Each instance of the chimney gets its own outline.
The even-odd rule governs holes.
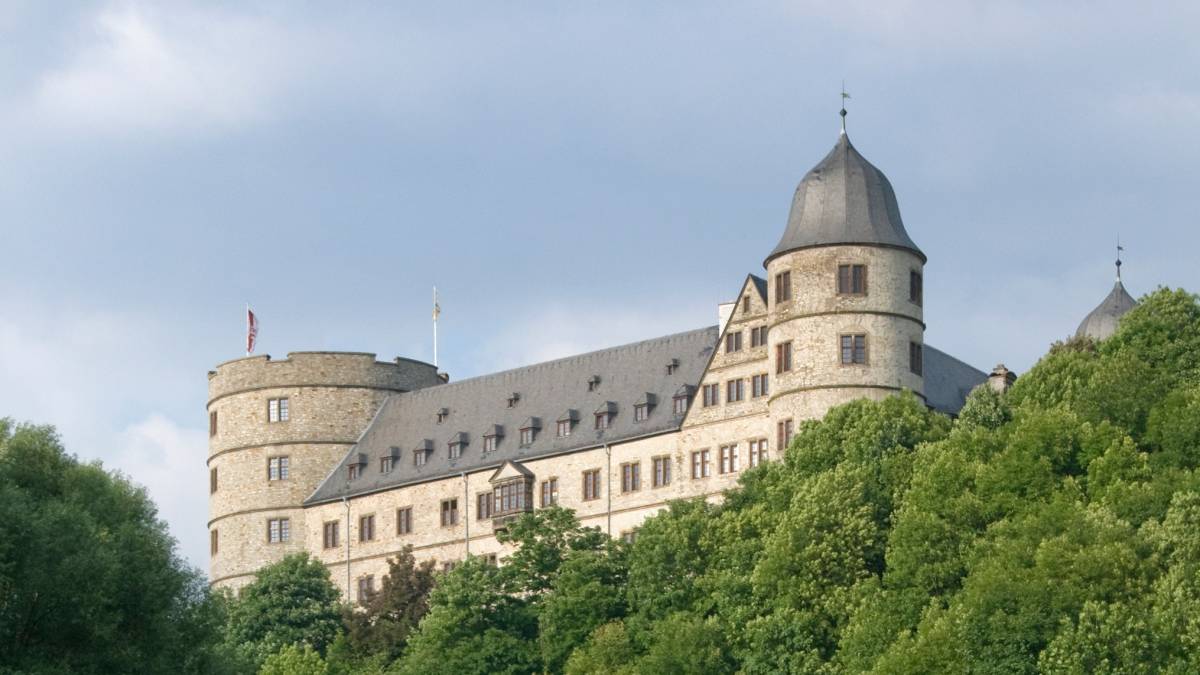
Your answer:
[[[735,302],[728,302],[718,304],[718,322],[719,332],[723,333],[727,324],[732,317],[737,303]]]
[[[1017,378],[1016,374],[1009,370],[1003,363],[996,365],[993,369],[988,378],[988,385],[996,392],[1002,394],[1006,392],[1013,384]]]

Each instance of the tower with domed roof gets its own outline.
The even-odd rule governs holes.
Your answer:
[[[1122,261],[1119,256],[1116,262],[1116,279],[1113,288],[1100,304],[1087,315],[1080,324],[1075,333],[1076,338],[1090,337],[1098,342],[1111,336],[1116,331],[1120,318],[1136,306],[1137,302],[1126,290],[1122,283],[1121,272]],[[1122,249],[1118,245],[1118,253]]]
[[[923,267],[927,258],[904,228],[894,190],[886,176],[859,153],[846,134],[844,126],[834,148],[798,183],[783,236],[765,261],[769,286],[770,343],[773,385],[769,414],[775,420],[817,418],[833,406],[860,398],[879,399],[908,389],[924,399],[923,356]]]

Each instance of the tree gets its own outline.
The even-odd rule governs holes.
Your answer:
[[[382,582],[381,589],[371,597],[363,608],[346,608],[344,620],[347,631],[347,641],[354,651],[362,655],[382,655],[386,661],[392,661],[402,653],[408,638],[428,609],[429,595],[435,583],[434,562],[430,560],[418,564],[411,552],[411,547],[406,546],[397,556],[389,560],[389,570]]]
[[[328,666],[320,654],[307,644],[298,645],[292,644],[283,647],[266,658],[262,666],[258,671],[258,675],[327,675],[330,671]]]
[[[562,564],[551,591],[543,600],[538,614],[539,642],[544,667],[551,672],[560,672],[572,651],[585,642],[598,627],[625,615],[626,607],[623,592],[627,571],[623,548],[615,544],[610,544],[600,551],[572,551]]]
[[[52,428],[0,422],[0,670],[49,673],[170,672],[213,672],[222,669],[213,650],[218,618],[203,578],[176,555],[175,544],[144,491],[119,475],[105,471],[99,463],[83,464],[65,452]]]
[[[227,642],[257,665],[261,665],[268,656],[289,645],[307,645],[321,655],[341,632],[340,595],[331,581],[326,567],[306,553],[296,553],[258,571],[253,582],[242,589],[236,600],[231,603],[227,628]]]

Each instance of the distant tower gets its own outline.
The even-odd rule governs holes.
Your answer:
[[[337,464],[366,428],[387,395],[443,383],[431,364],[398,358],[393,362],[377,362],[373,353],[293,352],[283,361],[272,361],[269,356],[253,356],[225,362],[209,373],[209,455],[211,583],[219,587],[238,588],[250,581],[255,571],[291,553],[304,551],[306,537],[321,537],[320,524],[306,524],[301,504]]]
[[[1113,288],[1100,304],[1087,315],[1080,324],[1075,334],[1075,338],[1089,337],[1097,341],[1103,340],[1111,336],[1116,330],[1121,317],[1136,306],[1137,302],[1124,288],[1121,277],[1121,266],[1120,253],[1122,249],[1118,244],[1118,256],[1116,262],[1116,279]]]
[[[803,178],[796,190],[784,235],[764,263],[768,273],[770,326],[769,337],[772,386],[769,414],[774,422],[821,417],[832,406],[860,398],[880,399],[907,389],[923,398],[923,266],[927,258],[905,232],[893,189],[886,177],[853,147],[844,128],[833,150]]]

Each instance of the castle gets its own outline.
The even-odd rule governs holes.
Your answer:
[[[879,399],[908,390],[933,409],[955,415],[971,390],[990,376],[924,343],[923,289],[925,255],[907,233],[888,179],[853,147],[844,129],[832,150],[799,182],[784,233],[765,261],[765,279],[749,273],[731,302],[720,304],[720,324],[452,383],[428,363],[401,358],[384,363],[365,353],[294,352],[281,362],[259,355],[222,363],[208,375],[211,584],[235,589],[251,581],[257,569],[303,550],[324,563],[349,599],[358,599],[379,587],[390,557],[409,544],[418,560],[433,559],[446,568],[470,554],[500,560],[507,554],[493,533],[521,513],[556,503],[574,510],[583,525],[597,526],[612,537],[634,538],[639,523],[674,499],[702,496],[716,501],[748,467],[777,459],[800,421],[820,417],[831,407],[860,398]],[[1081,324],[1077,334],[1105,338],[1134,303],[1118,278],[1112,293]],[[1007,387],[1015,377],[1000,365],[991,375],[992,386]]]

